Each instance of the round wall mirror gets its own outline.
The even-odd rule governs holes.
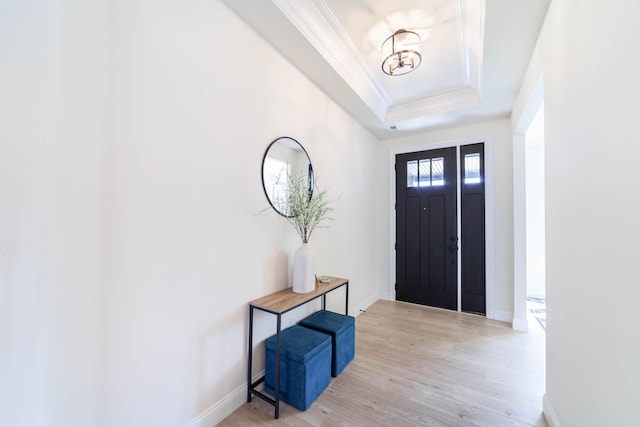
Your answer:
[[[263,186],[266,196],[274,210],[284,216],[288,216],[288,187],[289,177],[293,175],[301,175],[305,176],[309,183],[309,194],[311,197],[314,182],[313,169],[308,155],[306,151],[299,142],[292,138],[288,137],[280,137],[271,142],[266,151],[263,159],[262,168],[262,178]]]

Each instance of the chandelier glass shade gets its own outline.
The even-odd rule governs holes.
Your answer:
[[[383,60],[382,65],[383,72],[393,76],[406,74],[416,69],[420,64],[422,59],[420,51],[421,39],[416,32],[400,29],[383,42],[381,51]]]

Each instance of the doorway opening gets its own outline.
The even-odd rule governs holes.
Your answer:
[[[512,327],[517,330],[527,331],[531,330],[530,326],[536,326],[540,330],[544,330],[534,314],[545,319],[543,323],[546,328],[546,311],[544,307],[532,307],[533,311],[528,307],[528,296],[539,298],[546,302],[546,290],[544,266],[544,237],[545,233],[544,214],[544,95],[543,75],[540,75],[533,87],[515,125],[513,137],[513,164],[514,248],[514,294]],[[543,302],[531,300],[529,304]]]
[[[526,280],[527,314],[528,326],[530,331],[546,331],[545,278],[545,190],[544,167],[544,104],[541,104],[525,134],[525,179],[526,231]]]
[[[545,271],[545,174],[544,89],[543,75],[540,74],[531,89],[514,125],[513,144],[513,171],[514,237],[514,314],[512,325],[515,330],[528,331],[532,343],[531,350],[544,356],[542,365],[535,368],[532,374],[544,379],[543,385],[546,381],[546,328],[547,324],[546,303],[549,293],[546,288]],[[542,399],[546,401],[546,394]]]

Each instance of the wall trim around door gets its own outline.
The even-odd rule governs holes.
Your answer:
[[[513,317],[513,313],[509,311],[499,310],[495,310],[493,319],[496,320],[509,323],[512,321]]]
[[[486,318],[496,319],[494,307],[494,281],[495,277],[494,266],[495,261],[494,252],[494,229],[493,164],[493,150],[491,138],[487,136],[479,136],[460,139],[456,139],[405,147],[391,148],[389,158],[390,166],[389,170],[390,206],[390,238],[389,242],[390,254],[389,260],[390,264],[389,287],[388,300],[396,300],[395,288],[396,272],[395,244],[396,240],[396,218],[394,205],[396,197],[395,182],[395,155],[449,147],[456,147],[459,158],[459,146],[480,143],[484,143],[485,175],[485,234],[486,274]],[[460,296],[460,274],[458,278],[458,311],[461,311]],[[458,223],[460,216],[460,211],[458,207]]]

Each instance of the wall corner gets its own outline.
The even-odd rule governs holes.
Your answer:
[[[543,413],[546,420],[550,427],[561,427],[561,424],[557,415],[552,405],[547,393],[545,393],[543,397]]]

